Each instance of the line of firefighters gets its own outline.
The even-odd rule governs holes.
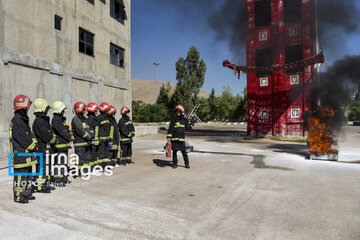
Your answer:
[[[78,168],[85,166],[91,169],[97,166],[101,166],[103,170],[107,166],[117,166],[121,164],[125,165],[132,163],[132,144],[135,133],[134,126],[129,116],[130,109],[124,106],[121,110],[122,117],[117,124],[115,117],[116,108],[103,101],[99,106],[95,103],[86,104],[82,102],[75,103],[74,108],[75,115],[72,120],[71,125],[71,131],[67,124],[64,115],[66,108],[67,108],[63,102],[59,101],[54,102],[52,106],[53,117],[51,121],[47,115],[50,109],[49,103],[44,99],[35,99],[33,109],[36,117],[31,128],[29,122],[28,111],[32,102],[26,95],[20,95],[14,98],[14,116],[11,121],[10,128],[10,151],[15,154],[12,158],[12,165],[15,176],[13,185],[14,201],[20,203],[28,203],[29,200],[34,200],[33,192],[49,193],[57,186],[65,186],[69,181],[65,170],[68,166],[64,160],[59,157],[64,155],[68,156],[68,152],[70,148],[70,143],[72,142],[79,159],[78,164]],[[47,163],[43,162],[42,176],[28,176],[33,172],[32,168],[36,165],[36,173],[40,172],[40,162],[38,158],[33,156],[20,156],[15,153],[43,153],[44,158],[47,154],[57,154],[55,158],[54,165],[62,165],[66,168],[54,168],[54,174],[47,173],[51,163]],[[120,158],[117,157],[119,149],[121,151]]]

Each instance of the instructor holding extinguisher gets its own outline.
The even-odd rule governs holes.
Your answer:
[[[180,151],[182,153],[185,165],[185,168],[189,169],[190,168],[188,156],[186,151],[185,138],[185,131],[190,129],[190,125],[189,121],[185,116],[185,110],[184,106],[180,105],[177,105],[175,109],[176,114],[175,115],[175,116],[170,123],[167,135],[168,142],[172,141],[171,142],[173,153],[173,164],[172,168],[177,168],[178,161],[177,156],[177,152]]]

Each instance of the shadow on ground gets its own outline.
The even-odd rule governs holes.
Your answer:
[[[191,130],[186,132],[186,136],[192,137],[196,137],[202,139],[206,139],[207,141],[218,142],[242,142],[244,141],[244,137],[246,137],[247,133],[246,131],[238,130],[233,130],[213,129],[193,129]],[[164,134],[168,131],[162,130],[160,130],[160,133]]]
[[[266,165],[266,163],[264,161],[265,156],[261,155],[257,156],[254,156],[254,158],[252,162],[249,164],[252,164],[256,167],[254,168],[265,169],[279,170],[286,171],[294,171],[294,169],[290,168],[282,167],[278,166]]]
[[[157,166],[162,168],[167,167],[172,167],[173,163],[173,161],[169,161],[158,159],[153,159],[153,163]],[[185,168],[185,166],[177,164],[179,165],[176,166]]]
[[[265,147],[268,149],[273,150],[273,152],[280,153],[285,153],[297,155],[303,157],[308,160],[310,159],[310,155],[309,148],[307,145],[303,144],[302,145],[296,144],[272,144]]]

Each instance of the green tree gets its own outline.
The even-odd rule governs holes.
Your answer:
[[[215,89],[213,88],[208,98],[208,103],[210,110],[210,120],[214,120],[216,119],[217,105],[217,100],[215,94]]]
[[[163,104],[168,105],[169,103],[169,94],[166,89],[164,84],[162,84],[156,103],[159,104]]]
[[[132,101],[132,117],[134,122],[139,122],[140,117],[141,119],[141,114],[142,108],[143,108],[145,104],[141,101]]]
[[[222,95],[218,98],[217,107],[217,118],[220,120],[228,120],[235,109],[236,104],[236,100],[231,91],[231,88],[229,87],[224,87],[222,93]]]
[[[199,109],[197,113],[196,113],[199,118],[203,121],[210,121],[212,118],[211,110],[210,108],[208,99],[201,97],[199,99]]]
[[[351,105],[350,103],[349,110],[349,120],[351,121],[360,120],[360,100],[356,100],[358,101],[354,101]]]
[[[188,52],[186,59],[180,57],[176,63],[176,69],[177,73],[176,76],[177,84],[173,95],[171,101],[171,107],[174,107],[178,104],[182,104],[189,112],[194,105],[198,103],[198,95],[200,90],[204,83],[206,70],[206,63],[201,59],[200,61],[200,53],[194,45]]]

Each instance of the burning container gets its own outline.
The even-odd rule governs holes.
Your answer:
[[[310,150],[310,160],[319,160],[338,161],[338,151],[332,148],[333,138],[330,130],[331,128],[332,120],[334,116],[334,111],[328,107],[323,108],[319,108],[313,112],[313,115],[309,118],[308,123],[309,134],[307,139]]]

